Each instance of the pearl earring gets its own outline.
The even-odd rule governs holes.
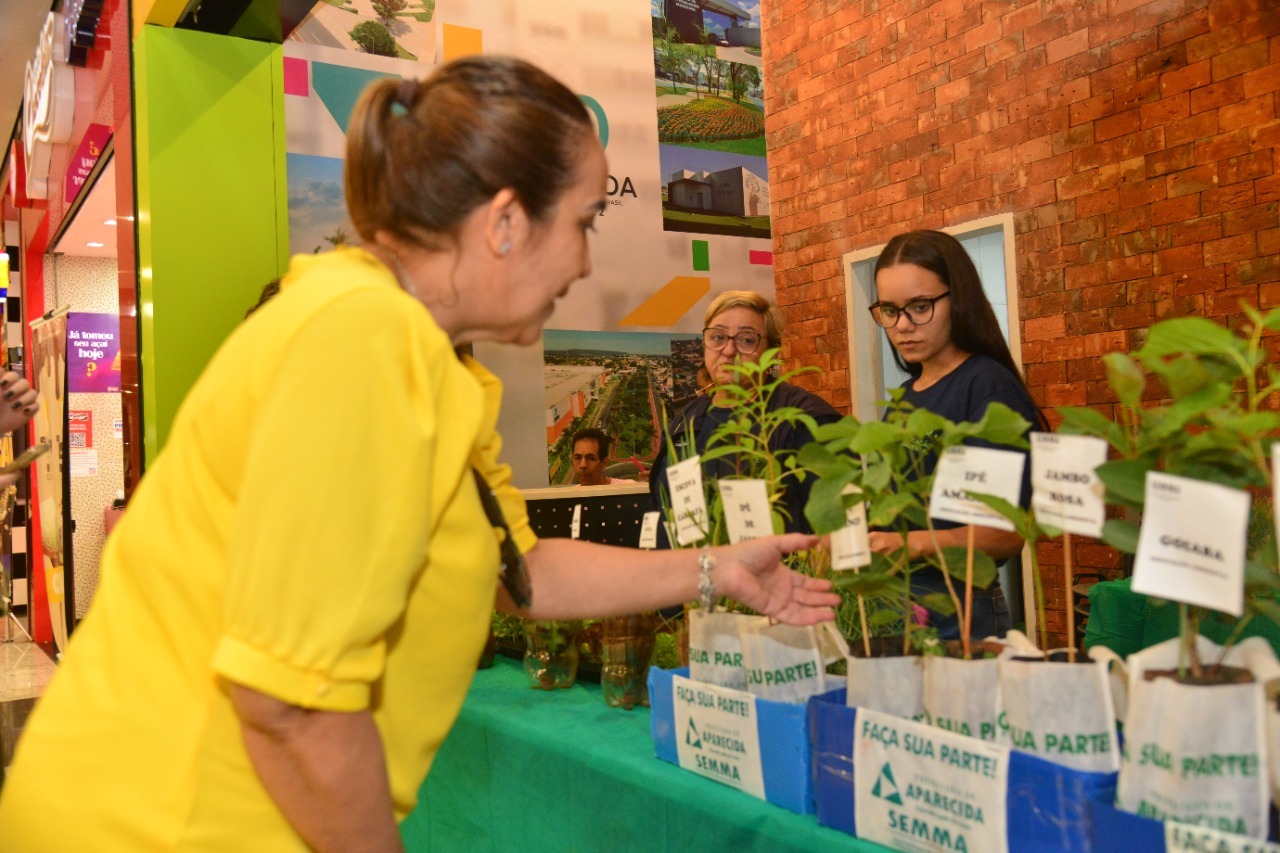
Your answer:
[[[508,255],[511,250],[512,246],[511,241],[504,241],[499,248],[498,254],[504,257]]]

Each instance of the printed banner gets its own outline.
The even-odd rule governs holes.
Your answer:
[[[673,678],[675,731],[680,767],[763,799],[765,795],[757,720],[756,697],[741,691],[700,683],[680,675]]]
[[[34,508],[38,515],[43,553],[42,567],[54,640],[59,651],[66,647],[74,600],[70,561],[71,552],[65,495],[69,488],[69,479],[65,467],[67,460],[66,411],[67,343],[67,312],[63,310],[49,318],[32,322],[32,367],[39,396],[40,407],[33,420],[36,443],[49,443],[52,450],[35,462],[38,502]]]
[[[963,850],[996,853],[1007,851],[1006,816],[1009,749],[867,709],[858,710],[854,743],[854,803],[858,836],[903,851]]]
[[[431,0],[384,19],[364,0],[347,4],[317,1],[282,47],[291,253],[305,254],[359,241],[342,201],[342,161],[351,110],[362,88],[378,77],[424,78],[453,58],[477,53],[522,56],[550,71],[580,97],[592,117],[608,160],[607,205],[592,235],[592,274],[560,299],[539,351],[479,343],[475,354],[501,378],[507,391],[499,425],[516,486],[529,488],[572,483],[571,438],[583,427],[600,427],[614,442],[606,470],[610,477],[643,480],[660,446],[663,408],[670,414],[698,388],[703,313],[711,300],[724,291],[746,289],[774,298],[768,164],[765,153],[760,4],[655,0],[611,0],[606,9],[594,0],[563,0],[554,4],[517,4],[504,12],[499,3]]]
[[[1174,822],[1165,822],[1165,848],[1168,853],[1280,853],[1280,845],[1210,828]]]
[[[67,366],[69,390],[73,393],[118,393],[120,389],[119,316],[111,314],[71,313],[66,316],[67,332]]]

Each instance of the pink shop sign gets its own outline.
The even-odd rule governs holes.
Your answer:
[[[68,166],[64,186],[64,199],[68,205],[77,197],[113,134],[113,129],[105,124],[90,124]]]

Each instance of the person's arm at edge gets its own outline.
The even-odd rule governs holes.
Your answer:
[[[295,706],[245,686],[228,682],[229,694],[241,724],[246,750],[256,773],[285,818],[309,846],[316,851],[402,852],[403,846],[395,818],[382,742],[370,711],[346,712],[315,710]]]
[[[912,530],[906,536],[909,559],[914,560],[935,554],[938,549],[951,547],[968,548],[968,525],[955,528],[936,530],[932,533],[928,530]],[[974,525],[974,541],[975,551],[984,552],[998,562],[1009,559],[1020,552],[1024,544],[1022,537],[1015,532]],[[872,531],[868,533],[871,551],[890,555],[902,549],[903,534],[890,531]]]
[[[642,551],[567,539],[542,539],[526,554],[533,590],[533,605],[525,612],[516,609],[504,590],[499,589],[498,609],[538,619],[602,617],[642,612],[699,598],[699,550]],[[827,580],[811,578],[789,569],[779,561],[785,553],[816,546],[817,537],[789,533],[711,549],[717,565],[710,574],[718,595],[739,601],[757,611],[791,624],[811,624],[832,619],[840,600]]]

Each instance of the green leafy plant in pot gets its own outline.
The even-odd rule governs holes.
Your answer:
[[[1265,837],[1268,822],[1266,780],[1270,774],[1272,790],[1280,790],[1276,762],[1261,768],[1268,747],[1257,733],[1267,730],[1273,753],[1280,742],[1280,714],[1266,706],[1262,682],[1280,677],[1274,650],[1257,639],[1236,643],[1249,621],[1280,618],[1280,586],[1274,537],[1263,537],[1260,545],[1246,554],[1241,579],[1242,616],[1222,648],[1199,635],[1209,608],[1179,600],[1179,639],[1129,655],[1124,703],[1126,746],[1117,797],[1120,807],[1161,819],[1203,821],[1253,837]],[[1113,353],[1104,358],[1108,382],[1118,401],[1114,423],[1093,409],[1064,408],[1062,431],[1098,436],[1109,443],[1115,456],[1096,472],[1106,487],[1106,500],[1124,515],[1106,522],[1103,540],[1124,552],[1137,555],[1143,538],[1139,520],[1152,524],[1147,480],[1153,471],[1246,492],[1264,490],[1273,482],[1268,458],[1280,420],[1273,406],[1280,387],[1280,371],[1268,363],[1263,336],[1280,330],[1280,310],[1265,315],[1247,306],[1241,335],[1203,318],[1177,318],[1152,325],[1144,345],[1132,355]],[[1254,769],[1248,774],[1200,774],[1192,796],[1175,785],[1173,768],[1196,768],[1198,758],[1229,752]]]

